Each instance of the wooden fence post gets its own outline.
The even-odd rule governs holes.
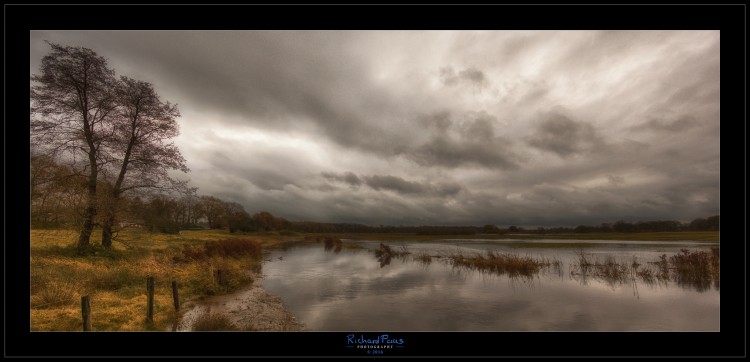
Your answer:
[[[146,322],[153,322],[154,304],[154,277],[150,275],[147,279],[147,315]]]
[[[81,304],[83,324],[83,331],[91,331],[91,316],[90,299],[89,295],[81,296]]]
[[[176,281],[172,281],[172,289],[173,299],[174,303],[175,311],[179,311],[180,306],[178,294],[178,290],[177,283]]]

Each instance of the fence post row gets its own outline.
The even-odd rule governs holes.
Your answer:
[[[150,275],[147,279],[147,314],[146,321],[150,323],[153,322],[154,310],[154,277]],[[90,295],[85,295],[81,297],[81,308],[83,324],[83,331],[91,331],[91,316]],[[171,284],[175,310],[179,312],[180,305],[178,293],[177,281],[172,281]]]

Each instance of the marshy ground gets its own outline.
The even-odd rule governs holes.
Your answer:
[[[266,292],[261,285],[264,249],[283,248],[296,242],[320,242],[325,250],[335,253],[358,246],[340,239],[383,240],[373,252],[383,268],[396,258],[428,264],[438,261],[448,263],[456,268],[506,275],[515,278],[531,278],[550,270],[561,273],[564,268],[560,260],[525,256],[505,251],[438,253],[424,251],[412,252],[403,247],[389,245],[388,240],[424,241],[462,238],[455,236],[431,236],[391,234],[327,234],[266,233],[234,234],[217,230],[184,231],[179,234],[158,234],[139,229],[128,229],[119,233],[111,250],[94,246],[86,256],[76,256],[77,232],[65,230],[30,230],[30,314],[32,331],[82,331],[81,296],[90,295],[93,331],[128,331],[207,330],[274,331],[301,330],[305,327],[286,310],[280,298]],[[584,282],[593,277],[613,284],[639,281],[647,284],[669,282],[700,288],[720,287],[720,257],[719,248],[708,251],[685,251],[653,260],[617,260],[591,256],[582,250],[577,261],[568,265],[569,277]],[[649,235],[630,234],[631,240],[718,240],[718,233],[665,233],[657,237]],[[146,279],[149,275],[155,278],[155,302],[153,322],[146,322]],[[177,281],[181,303],[180,312],[173,307],[171,281]],[[504,245],[506,236],[491,235],[486,237]],[[576,248],[581,244],[571,239],[568,248]],[[484,236],[470,235],[466,239],[484,239]],[[538,245],[525,242],[525,248]],[[540,243],[537,247],[544,248],[548,244]],[[613,235],[598,235],[596,239]],[[506,246],[513,246],[509,239]]]
[[[577,261],[566,266],[570,276],[584,284],[592,277],[610,285],[640,282],[649,285],[667,282],[673,282],[679,285],[692,287],[700,291],[713,287],[718,290],[720,286],[720,247],[716,246],[707,251],[681,249],[679,253],[668,256],[664,254],[653,260],[640,260],[635,256],[628,260],[619,260],[609,254],[603,257],[585,252],[582,247],[576,251]],[[422,251],[416,254],[411,253],[405,246],[395,247],[382,243],[373,252],[382,267],[390,264],[392,258],[404,259],[408,257],[417,262],[428,264],[435,258],[448,262],[453,267],[506,276],[510,278],[533,278],[544,272],[552,271],[559,275],[563,275],[564,263],[556,258],[533,257],[528,255],[519,255],[515,253],[492,250],[471,253],[458,250],[454,252],[442,253],[435,255]],[[579,247],[579,244],[555,244],[559,248]]]

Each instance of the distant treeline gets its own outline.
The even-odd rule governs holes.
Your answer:
[[[525,228],[513,225],[455,226],[373,226],[350,223],[327,223],[303,221],[291,221],[264,211],[253,214],[248,213],[241,204],[206,195],[199,195],[195,187],[183,187],[166,192],[134,193],[123,195],[116,208],[114,231],[127,227],[142,227],[156,232],[176,233],[180,230],[200,228],[213,229],[226,229],[231,232],[278,231],[289,231],[311,233],[403,233],[423,235],[456,235],[534,233],[538,234],[551,233],[652,232],[697,231],[720,231],[720,215],[695,219],[688,223],[670,220],[643,221],[633,222],[619,221],[593,226]],[[83,213],[86,203],[86,178],[69,167],[58,163],[53,158],[32,153],[30,166],[31,176],[31,227],[38,228],[80,227],[83,223]],[[105,214],[95,217],[95,224],[100,224]],[[104,182],[98,190],[107,191],[107,186]],[[101,197],[99,203],[107,202],[107,198]]]
[[[461,235],[484,234],[531,233],[538,234],[557,233],[648,232],[704,231],[720,231],[720,216],[716,215],[706,218],[699,218],[686,223],[670,220],[642,221],[634,222],[618,221],[614,223],[604,223],[598,226],[580,225],[576,227],[541,227],[530,229],[512,225],[507,227],[503,227],[495,225],[473,226],[372,226],[358,224],[317,223],[313,222],[288,222],[291,231],[324,233],[341,232],[377,233],[406,233],[422,235]]]

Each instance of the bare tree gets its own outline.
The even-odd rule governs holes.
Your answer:
[[[197,212],[201,215],[206,218],[210,229],[222,229],[225,225],[225,210],[226,212],[225,202],[215,197],[203,195],[201,196],[197,205],[196,206]]]
[[[74,167],[78,167],[87,174],[87,201],[78,242],[78,251],[80,255],[90,244],[90,239],[97,210],[97,183],[100,169],[107,161],[102,146],[113,133],[111,118],[116,107],[114,89],[116,82],[114,71],[109,68],[105,59],[88,48],[64,46],[48,42],[53,51],[42,59],[39,73],[31,76],[31,141],[51,154],[68,157]]]
[[[198,189],[197,187],[193,187],[186,184],[184,188],[177,190],[179,198],[181,213],[180,224],[184,226],[191,227],[196,226],[198,217],[196,206],[198,199],[197,193]]]
[[[86,194],[86,177],[80,174],[71,172],[69,167],[57,164],[49,155],[32,152],[30,156],[30,221],[32,227],[59,227],[65,225],[73,225],[80,226],[81,211],[85,210]]]
[[[117,113],[113,136],[107,141],[108,154],[113,160],[105,170],[107,183],[107,201],[104,205],[102,225],[102,246],[111,247],[113,227],[120,199],[124,192],[144,188],[166,188],[185,187],[177,181],[169,177],[168,170],[189,171],[179,150],[171,140],[179,134],[179,128],[176,119],[180,115],[176,105],[161,100],[150,83],[121,76],[117,89],[117,102],[120,106]]]

